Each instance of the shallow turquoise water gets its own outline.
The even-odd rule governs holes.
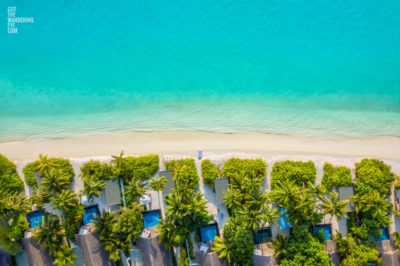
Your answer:
[[[400,136],[400,15],[400,0],[378,1],[347,0],[343,1],[180,1],[87,1],[59,0],[49,1],[5,0],[0,3],[0,21],[4,22],[0,35],[0,140],[20,139],[30,137],[61,137],[76,136],[82,133],[105,133],[113,131],[198,130],[221,132],[259,132],[308,136]],[[34,17],[35,23],[18,25],[18,35],[6,34],[7,6],[17,6],[17,16]]]

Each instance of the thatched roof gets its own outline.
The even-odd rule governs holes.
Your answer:
[[[150,266],[157,266],[161,265],[166,266],[173,266],[171,252],[167,250],[165,246],[159,242],[159,235],[153,237],[147,238],[138,238],[136,242],[136,248],[141,249],[142,253],[143,265]]]
[[[164,197],[171,193],[173,188],[174,188],[173,175],[173,170],[168,170],[166,171],[160,171],[159,174],[160,177],[165,176],[167,180],[167,183],[163,191],[162,192]]]
[[[45,248],[41,245],[36,244],[35,240],[32,238],[23,238],[22,240],[22,244],[24,248],[26,256],[29,262],[30,266],[38,266],[49,265],[53,265],[54,258],[49,255],[47,248]]]
[[[81,251],[85,265],[108,266],[113,266],[112,262],[109,259],[108,254],[105,250],[100,241],[97,233],[88,233],[84,234],[80,234],[76,235],[76,242],[78,246],[80,246]]]

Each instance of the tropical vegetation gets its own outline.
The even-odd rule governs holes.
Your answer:
[[[99,237],[105,249],[108,253],[111,261],[120,261],[120,250],[128,254],[131,247],[141,233],[143,228],[143,219],[140,207],[134,205],[128,208],[122,208],[119,216],[116,215],[116,212],[111,212],[103,211],[102,215],[96,217],[97,219],[94,223],[96,232],[99,232]]]
[[[335,167],[331,164],[326,162],[324,165],[324,172],[321,183],[328,191],[335,187],[348,186],[352,186],[353,185],[352,180],[352,176],[349,168],[343,166]]]
[[[300,186],[312,184],[315,182],[316,174],[316,169],[314,163],[311,161],[306,162],[298,161],[284,161],[280,162],[276,162],[273,167],[271,174],[271,187],[275,187],[275,185],[279,182],[289,181],[294,183],[295,185]]]
[[[234,158],[227,161],[223,168],[223,175],[229,177],[230,181],[229,189],[224,195],[223,201],[227,207],[231,217],[228,219],[228,223],[224,227],[223,234],[223,238],[216,238],[214,250],[220,254],[220,257],[226,257],[229,263],[235,263],[239,265],[251,265],[251,257],[254,251],[253,238],[253,232],[268,223],[275,224],[278,217],[278,213],[277,209],[271,207],[271,202],[267,195],[263,191],[263,186],[266,174],[267,164],[260,159],[250,160],[243,160]]]
[[[267,192],[266,176],[267,164],[261,159],[244,160],[233,157],[225,163],[221,171],[210,160],[203,160],[200,168],[205,184],[212,186],[215,179],[221,176],[227,176],[230,183],[223,200],[230,215],[220,237],[215,238],[213,250],[234,265],[252,265],[252,256],[254,251],[253,236],[258,229],[276,224],[280,217],[285,217],[291,228],[280,232],[267,244],[272,248],[281,265],[329,265],[329,256],[324,252],[325,236],[322,231],[314,231],[314,227],[320,224],[324,216],[340,219],[347,217],[348,233],[345,237],[337,233],[335,239],[342,265],[362,265],[381,262],[376,241],[391,224],[391,215],[397,213],[388,199],[393,187],[399,187],[399,178],[392,173],[390,166],[381,161],[373,159],[364,159],[357,163],[354,181],[349,169],[343,166],[335,167],[328,163],[324,163],[324,172],[320,186],[315,184],[316,170],[313,162],[286,161],[274,163],[271,173],[271,190]],[[0,247],[15,255],[21,249],[21,240],[29,227],[27,216],[33,205],[40,209],[47,203],[60,212],[60,217],[46,212],[42,223],[34,231],[33,236],[36,242],[47,248],[56,265],[74,265],[76,256],[70,245],[79,229],[84,211],[84,206],[71,188],[74,172],[68,160],[40,155],[37,161],[27,164],[23,169],[26,183],[34,189],[28,200],[23,193],[23,182],[19,177],[13,162],[0,154]],[[129,253],[143,229],[142,211],[147,207],[139,204],[139,199],[149,188],[160,193],[165,187],[168,180],[164,177],[154,177],[158,169],[158,155],[150,155],[137,157],[125,156],[122,152],[107,163],[92,160],[82,166],[81,177],[85,186],[81,192],[90,199],[101,196],[107,179],[118,179],[124,184],[125,190],[126,207],[121,209],[119,214],[104,211],[93,224],[99,235],[100,239],[111,260],[120,263],[120,252]],[[191,234],[212,220],[207,211],[207,202],[199,191],[199,179],[193,158],[167,161],[166,168],[174,171],[172,192],[165,196],[165,216],[159,223],[160,241],[170,249],[180,247],[180,263],[187,266],[188,256],[193,257]],[[352,200],[355,206],[355,213],[345,209],[349,201],[340,201],[336,187],[354,185],[355,194]],[[400,246],[400,234],[394,233],[396,249]],[[189,247],[189,255],[186,250],[186,242]],[[36,176],[40,182],[36,185]]]
[[[181,247],[182,257],[188,256],[183,250],[187,247],[185,246],[186,240],[190,240],[190,233],[194,232],[200,227],[207,225],[212,218],[208,213],[206,205],[207,203],[200,192],[195,190],[199,186],[198,179],[197,170],[193,159],[183,159],[181,160],[173,160],[166,163],[168,169],[174,170],[174,174],[173,178],[174,186],[171,193],[165,197],[166,209],[165,218],[161,220],[158,229],[160,232],[160,241],[166,245],[170,249],[173,247]]]
[[[203,181],[206,185],[213,186],[214,186],[214,180],[220,177],[220,172],[217,166],[209,160],[208,159],[204,159],[201,163],[201,173],[203,180]]]

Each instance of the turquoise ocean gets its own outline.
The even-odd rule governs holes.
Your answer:
[[[151,1],[133,0],[97,1],[79,0],[2,0],[0,4],[0,141],[40,138],[78,137],[83,134],[106,134],[112,132],[178,130],[197,130],[224,133],[256,132],[316,137],[336,137],[355,138],[385,136],[400,136],[400,0],[332,0],[320,1],[292,0],[216,1],[207,0],[177,1],[155,0]],[[8,34],[7,8],[16,6],[16,17],[34,17],[34,23],[17,24],[19,34]]]

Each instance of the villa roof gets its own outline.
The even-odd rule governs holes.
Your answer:
[[[85,234],[80,234],[76,235],[76,241],[81,250],[82,255],[85,265],[90,265],[109,266],[113,265],[109,259],[108,254],[105,250],[100,241],[97,233],[87,233]]]
[[[149,238],[138,238],[136,242],[136,248],[141,249],[142,251],[142,255],[143,265],[156,266],[160,265],[167,266],[171,266],[173,265],[172,261],[171,252],[167,250],[165,246],[161,243],[159,243],[159,235]]]
[[[349,212],[354,212],[355,210],[354,202],[353,202],[352,198],[354,195],[354,193],[353,186],[344,186],[342,187],[338,187],[339,200],[341,201],[345,200],[349,200],[349,202],[346,206],[347,209],[351,211]]]
[[[24,248],[26,256],[31,266],[53,265],[54,258],[49,255],[47,248],[45,248],[41,245],[38,245],[33,238],[23,238],[22,240],[22,244]]]
[[[9,256],[8,252],[4,251],[5,250],[0,249],[0,265],[8,265],[9,263]]]
[[[277,262],[273,255],[272,254],[270,255],[266,255],[268,256],[262,255],[253,255],[252,257],[253,265],[256,266],[274,265],[278,264],[277,263]]]
[[[201,252],[197,253],[196,260],[196,262],[200,264],[202,266],[228,266],[227,260],[224,258],[220,258],[218,257],[218,253],[214,251],[215,252],[209,252],[205,253]]]
[[[173,175],[173,170],[168,170],[166,171],[160,171],[159,174],[160,177],[165,176],[167,180],[167,183],[163,191],[162,192],[164,197],[171,193],[173,188],[174,188]]]
[[[396,266],[400,266],[400,263],[398,250],[395,251],[386,253],[381,253],[381,256],[382,260],[380,265]]]
[[[228,190],[229,186],[229,179],[226,177],[220,177],[222,178],[215,179],[214,182],[215,190],[217,198],[217,204],[219,204],[223,203],[223,199],[224,197],[223,192],[225,192]]]
[[[105,195],[107,203],[108,206],[120,204],[121,202],[121,197],[119,184],[119,180],[117,179],[113,179],[109,180],[105,180],[105,185],[106,183],[105,190]]]
[[[400,189],[396,189],[395,192],[395,198],[399,204],[400,202]]]

